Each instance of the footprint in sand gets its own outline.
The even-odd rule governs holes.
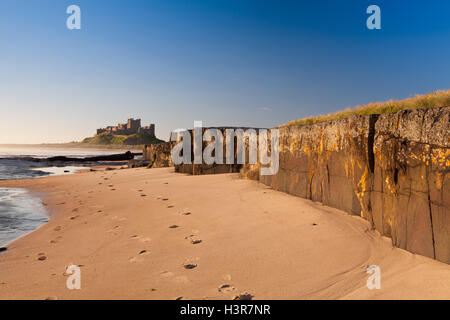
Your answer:
[[[146,197],[148,195],[144,194],[139,195],[142,197]]]
[[[79,215],[75,215],[75,216],[70,217],[70,220],[74,220],[79,217]]]
[[[138,256],[129,259],[130,264],[131,263],[136,263],[144,261],[144,256],[145,256],[151,253],[146,250],[141,250],[138,254]]]
[[[221,285],[218,289],[218,291],[222,293],[226,293],[234,291],[235,289],[234,287],[228,284],[225,284]]]
[[[134,234],[129,237],[131,239],[135,239],[145,243],[146,242],[150,242],[151,240],[152,239],[148,237],[142,238],[138,235]]]
[[[173,225],[169,226],[169,228],[174,229],[180,227],[177,225]]]
[[[187,210],[184,210],[180,212],[182,216],[183,215],[191,215],[191,212]]]
[[[38,256],[37,260],[42,261],[46,260],[47,258],[45,255],[45,253],[39,253]]]
[[[166,198],[162,198],[163,201],[168,201],[170,199]]]
[[[122,230],[123,228],[117,225],[115,226],[111,229],[106,232],[110,233],[114,233],[116,235],[118,231]]]
[[[252,299],[254,296],[248,293],[243,293],[236,295],[232,297],[232,300],[252,300]]]
[[[167,208],[174,208],[174,205],[168,205]]]
[[[190,235],[185,237],[186,240],[190,240],[191,244],[198,244],[202,243],[202,240],[201,239],[197,239],[193,238],[196,236],[193,234]]]
[[[60,239],[61,241],[63,237],[61,236],[57,236],[56,239],[53,239],[49,241],[49,243],[54,244],[59,243]]]
[[[63,228],[60,226],[56,226],[54,229],[54,231],[59,231]]]
[[[184,268],[189,270],[193,269],[197,267],[197,264],[191,263],[187,263],[183,265]]]

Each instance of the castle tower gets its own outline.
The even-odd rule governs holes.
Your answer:
[[[149,130],[149,134],[152,136],[155,136],[155,124],[150,124]]]
[[[141,127],[141,119],[137,119],[129,118],[127,124],[127,129],[134,133],[137,133],[139,128]]]

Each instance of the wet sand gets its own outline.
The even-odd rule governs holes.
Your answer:
[[[234,174],[191,176],[173,173],[170,168],[154,169],[139,168],[124,170],[81,172],[68,176],[57,176],[18,181],[0,181],[0,187],[19,187],[26,188],[41,196],[50,216],[50,221],[35,231],[9,244],[7,252],[0,254],[0,299],[230,299],[237,295],[246,293],[258,299],[450,299],[450,265],[392,247],[390,239],[380,236],[365,220],[313,202],[272,190],[254,181],[241,180]],[[81,290],[68,290],[66,268],[73,264],[81,266]],[[381,290],[368,290],[366,267],[377,264],[381,269]]]

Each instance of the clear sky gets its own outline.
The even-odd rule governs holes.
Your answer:
[[[129,117],[141,117],[144,124],[155,123],[158,138],[167,139],[171,129],[192,127],[194,120],[202,120],[205,126],[223,125],[269,127],[307,116],[327,113],[355,105],[395,98],[405,98],[415,94],[450,88],[450,1],[377,0],[291,1],[200,0],[196,1],[160,0],[88,0],[0,0],[0,143],[68,142],[93,135],[96,128],[123,122]],[[73,3],[81,7],[81,30],[68,30],[66,26],[66,8]],[[366,7],[376,3],[381,9],[381,30],[368,30],[366,26]]]

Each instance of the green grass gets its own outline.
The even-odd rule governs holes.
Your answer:
[[[289,122],[287,125],[306,125],[335,119],[344,118],[354,115],[363,115],[376,114],[393,113],[402,110],[406,110],[428,108],[433,108],[445,106],[450,106],[450,90],[439,90],[434,92],[422,95],[417,95],[413,97],[402,100],[391,100],[384,102],[375,102],[360,106],[358,106],[326,115],[321,115],[313,117],[309,117]]]
[[[114,145],[125,146],[134,145],[153,144],[158,143],[163,141],[147,134],[118,135],[112,135],[107,133],[103,133],[93,137],[87,138],[82,141],[82,144],[99,145]]]

